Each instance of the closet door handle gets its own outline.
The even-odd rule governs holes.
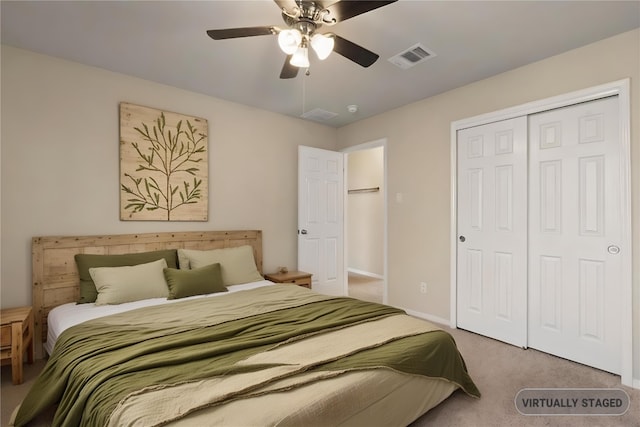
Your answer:
[[[609,245],[607,249],[608,253],[615,255],[616,254],[620,253],[620,249],[619,246],[615,245]]]
[[[461,242],[465,242],[466,239],[465,236],[461,235],[460,237],[459,235],[459,241]]]

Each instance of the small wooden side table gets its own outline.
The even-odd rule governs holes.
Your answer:
[[[274,273],[266,274],[265,277],[266,279],[276,283],[286,283],[295,284],[306,288],[311,289],[311,280],[312,274],[307,272],[299,271],[290,271],[286,273]]]
[[[28,364],[34,363],[34,319],[31,307],[18,307],[16,308],[4,309],[0,310],[0,320],[1,324],[0,335],[0,360],[3,365],[11,361],[12,369],[12,381],[14,385],[23,383],[23,356],[26,349]]]

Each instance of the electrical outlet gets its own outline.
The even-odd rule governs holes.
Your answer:
[[[425,282],[420,282],[420,291],[422,294],[426,294],[427,292],[427,283]]]

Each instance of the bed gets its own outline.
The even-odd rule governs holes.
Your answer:
[[[50,354],[46,366],[14,414],[12,424],[22,426],[55,407],[52,425],[69,426],[124,425],[228,426],[281,425],[408,425],[459,389],[473,397],[480,396],[450,335],[431,323],[411,317],[393,307],[348,298],[323,295],[295,285],[273,283],[262,279],[262,235],[260,230],[241,230],[94,236],[35,237],[32,243],[36,355]],[[86,288],[87,262],[89,266],[94,288]],[[130,286],[132,280],[144,277],[144,286]],[[151,254],[159,259],[140,261]],[[129,256],[137,262],[120,260]]]

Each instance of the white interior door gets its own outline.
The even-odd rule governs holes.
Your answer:
[[[345,292],[344,239],[344,153],[303,146],[299,146],[298,161],[299,172],[298,185],[298,269],[312,273],[312,289],[318,292],[342,296]]]
[[[457,220],[458,239],[457,246],[457,326],[519,346],[526,346],[527,270],[527,198],[526,194],[527,180],[527,117],[520,117],[458,131],[457,146],[458,171]]]
[[[529,345],[534,348],[611,372],[621,373],[621,325],[622,265],[619,250],[622,237],[620,203],[620,146],[617,98],[612,97],[531,115],[529,124],[530,170],[529,286],[530,292]]]

